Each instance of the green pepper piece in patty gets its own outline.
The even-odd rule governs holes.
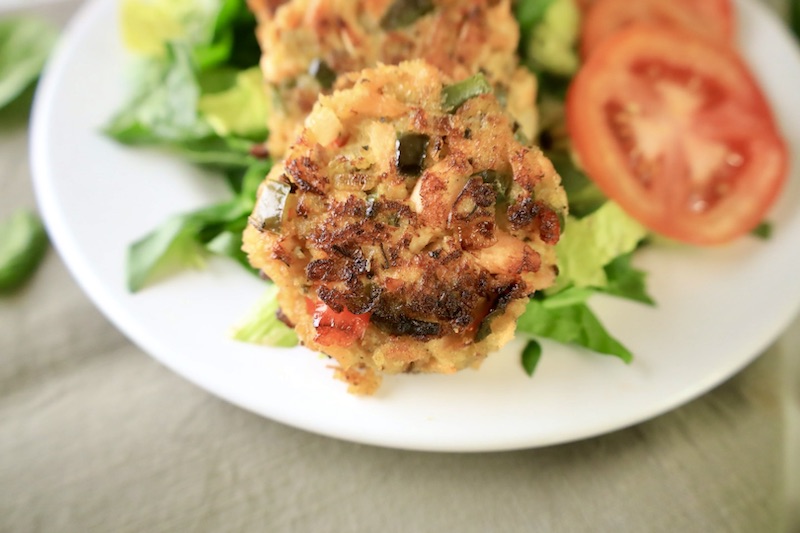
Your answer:
[[[491,185],[496,194],[498,204],[499,203],[507,202],[509,190],[512,182],[512,176],[508,174],[504,174],[494,170],[489,169],[475,174],[477,176],[481,177],[484,183]]]
[[[398,171],[403,174],[413,176],[419,176],[422,171],[424,162],[427,155],[427,149],[429,142],[429,136],[417,133],[406,133],[399,136],[396,142],[396,160]]]
[[[445,112],[453,113],[468,100],[477,96],[490,93],[492,92],[492,87],[483,75],[479,73],[460,82],[450,85],[444,87],[442,91],[442,106]]]
[[[285,206],[291,190],[290,185],[277,181],[269,181],[264,185],[265,189],[260,196],[253,215],[250,222],[260,231],[268,230],[274,232],[279,231],[282,223]]]
[[[418,19],[432,11],[435,7],[432,0],[395,0],[383,16],[380,22],[381,28],[386,31],[396,30],[407,26],[413,23]]]
[[[308,73],[312,76],[319,82],[323,89],[331,89],[337,78],[336,72],[323,60],[319,58],[313,60],[309,66]]]

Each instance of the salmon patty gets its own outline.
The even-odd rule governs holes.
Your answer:
[[[270,107],[268,122],[270,133],[267,148],[273,156],[281,157],[300,131],[319,94],[331,94],[339,75],[385,64],[397,64],[404,60],[423,59],[457,81],[482,71],[526,139],[533,139],[537,128],[535,76],[519,65],[516,53],[520,31],[511,9],[511,0],[248,0],[259,21],[258,36],[263,52],[261,64],[268,90]]]
[[[339,376],[349,382],[352,393],[373,393],[383,373],[423,372],[452,373],[478,364],[513,337],[516,323],[531,295],[553,284],[556,274],[555,248],[568,203],[555,168],[538,149],[525,146],[516,141],[512,124],[486,82],[477,77],[457,84],[431,65],[420,60],[367,70],[344,77],[341,90],[319,98],[297,141],[260,186],[257,204],[243,238],[250,262],[277,283],[282,312],[306,346],[335,358],[339,365]]]

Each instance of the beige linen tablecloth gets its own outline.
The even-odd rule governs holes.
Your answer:
[[[0,298],[0,531],[17,532],[161,531],[464,532],[502,531],[571,532],[771,532],[789,530],[787,490],[796,490],[799,480],[786,474],[799,461],[788,437],[799,430],[787,399],[791,370],[800,355],[800,321],[752,365],[723,385],[680,409],[632,428],[582,442],[526,451],[466,455],[403,452],[337,441],[300,431],[240,410],[187,383],[128,342],[88,301],[52,249],[31,284],[12,296]],[[19,207],[35,205],[30,187],[24,107],[0,112],[0,217]],[[43,8],[42,13],[61,21],[73,5]]]

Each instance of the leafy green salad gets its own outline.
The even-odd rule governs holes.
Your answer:
[[[255,275],[241,249],[241,236],[255,202],[257,188],[273,164],[265,151],[267,102],[258,66],[260,51],[254,32],[256,23],[244,0],[122,0],[121,34],[134,59],[138,85],[127,104],[108,122],[104,133],[123,144],[169,151],[188,162],[217,171],[230,188],[229,198],[218,204],[173,216],[129,247],[127,280],[129,289],[134,292],[183,269],[200,268],[211,253],[236,260]],[[575,50],[580,16],[574,0],[520,0],[515,9],[522,33],[520,52],[523,61],[537,76],[540,87],[538,104],[542,131],[538,141],[559,171],[570,202],[570,213],[558,249],[560,271],[557,285],[533,298],[518,323],[517,333],[530,339],[522,357],[524,370],[532,374],[541,355],[540,337],[578,346],[630,362],[633,354],[607,331],[591,309],[588,301],[596,294],[606,294],[650,305],[654,304],[646,290],[646,274],[633,266],[632,255],[648,240],[648,231],[611,201],[573,164],[563,121],[565,90],[579,63]],[[295,333],[276,319],[276,288],[265,282],[265,295],[233,333],[237,340],[284,347],[297,344]]]

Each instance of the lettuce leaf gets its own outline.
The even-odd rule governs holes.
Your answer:
[[[204,45],[210,43],[214,36],[215,22],[222,6],[221,0],[123,0],[120,6],[120,25],[123,44],[131,51],[140,55],[151,57],[163,57],[167,52],[168,42],[182,41],[190,45]]]
[[[264,294],[238,325],[234,327],[231,335],[233,339],[244,342],[274,347],[290,348],[299,345],[299,340],[294,330],[282,323],[277,317],[279,306],[277,298],[278,288],[270,284]]]
[[[631,352],[607,331],[587,304],[595,294],[606,294],[652,305],[653,300],[646,291],[646,274],[632,266],[632,253],[647,235],[646,229],[627,215],[615,203],[607,202],[580,220],[569,216],[564,235],[557,246],[560,272],[557,286],[533,298],[518,323],[517,332],[531,336],[548,338],[567,344],[575,344],[596,352],[615,356],[629,364],[633,358]]]
[[[266,93],[264,89],[262,72],[258,66],[237,73],[234,85],[230,88],[220,92],[202,95],[198,103],[198,108],[217,135],[224,138],[231,135],[240,137],[262,139],[267,135],[266,124],[267,108]]]
[[[630,351],[612,336],[608,332],[586,304],[582,303],[566,306],[553,308],[540,299],[534,298],[529,303],[525,312],[518,321],[517,331],[524,334],[552,339],[565,344],[576,344],[598,353],[615,356],[627,363],[632,362],[633,356]]]
[[[601,288],[608,285],[608,275],[604,267],[620,256],[630,254],[648,234],[647,229],[624,212],[616,203],[609,201],[591,214],[581,219],[568,217],[565,231],[557,247],[559,262],[559,278],[555,292],[570,285],[576,287],[594,287]]]

